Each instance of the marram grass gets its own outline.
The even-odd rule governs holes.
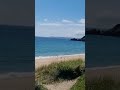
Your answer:
[[[120,82],[116,81],[109,77],[110,78],[106,77],[101,78],[103,77],[100,78],[91,80],[91,81],[86,82],[86,90],[120,90]]]
[[[79,65],[80,69],[80,70],[84,69],[85,64],[84,61],[80,60],[82,59],[78,59],[76,60],[64,61],[57,63],[53,63],[47,66],[43,66],[35,70],[37,71],[35,73],[36,77],[36,81],[38,81],[42,83],[43,84],[48,84],[52,83],[59,82],[66,80],[71,80],[76,78],[80,76],[81,75],[77,73],[76,69]]]

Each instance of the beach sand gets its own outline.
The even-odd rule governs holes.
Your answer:
[[[5,75],[1,74],[0,75],[0,90],[34,90],[35,88],[35,84],[34,79],[35,81],[34,77],[35,78],[33,74],[31,75],[24,75],[20,73],[19,74],[15,75],[17,74],[12,75],[4,74]]]
[[[116,81],[120,81],[120,66],[109,66],[107,67],[101,67],[95,68],[97,67],[91,68],[86,68],[86,73],[85,71],[86,76],[86,80],[91,80],[96,78],[105,77],[110,78]]]
[[[35,68],[42,67],[40,66],[48,65],[55,62],[56,63],[63,61],[77,60],[78,59],[85,60],[85,54],[77,54],[75,55],[68,55],[58,56],[44,57],[36,58],[35,61]],[[46,87],[47,87],[48,90],[70,90],[71,87],[75,84],[77,79],[73,80],[65,81],[59,83],[51,84],[43,85]]]
[[[40,66],[48,65],[52,63],[57,62],[55,63],[62,61],[66,61],[78,59],[85,60],[85,54],[78,54],[74,55],[67,55],[55,56],[42,58],[36,58],[35,61],[35,68],[42,67]]]

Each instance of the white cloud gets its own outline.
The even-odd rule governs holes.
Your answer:
[[[63,24],[60,23],[39,23],[40,26],[59,26]]]
[[[55,37],[81,37],[85,35],[85,24],[81,23],[74,23],[76,22],[72,23],[65,23],[61,22],[57,23],[59,22],[53,23],[42,23],[36,22],[35,36],[48,37],[54,36]]]
[[[78,22],[82,24],[85,24],[85,19],[80,19]]]
[[[73,23],[73,21],[68,20],[64,19],[63,18],[62,23]]]

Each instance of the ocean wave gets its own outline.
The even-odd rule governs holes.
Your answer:
[[[85,55],[85,53],[81,54],[74,54],[66,55],[62,55],[50,56],[38,56],[34,58],[36,59],[41,59],[54,58],[67,56],[76,56],[81,55]]]
[[[8,73],[4,73],[0,74],[0,79],[5,79],[14,78],[18,77],[16,78],[23,77],[34,77],[34,72],[10,72]]]
[[[116,65],[112,66],[107,66],[97,67],[85,68],[89,70],[94,70],[103,69],[107,69],[116,68],[120,68],[120,65]]]

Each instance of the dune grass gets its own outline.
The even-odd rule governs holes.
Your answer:
[[[120,82],[117,82],[109,77],[110,78],[106,77],[102,77],[104,78],[95,79],[91,81],[87,82],[86,83],[86,90],[120,90]]]
[[[85,90],[85,76],[83,75],[81,76],[80,76],[76,83],[75,82],[75,86],[74,84],[70,90]]]
[[[43,84],[49,84],[57,82],[60,82],[66,80],[71,80],[76,78],[80,76],[81,76],[82,72],[84,69],[85,64],[84,61],[83,61],[80,59],[76,60],[64,61],[57,63],[53,63],[47,66],[43,66],[37,69],[36,70],[35,74],[36,76],[36,80],[42,83]],[[77,67],[78,69],[76,69]],[[79,68],[78,67],[79,65]]]
[[[35,87],[35,90],[49,90],[43,86],[43,85],[39,85]]]

